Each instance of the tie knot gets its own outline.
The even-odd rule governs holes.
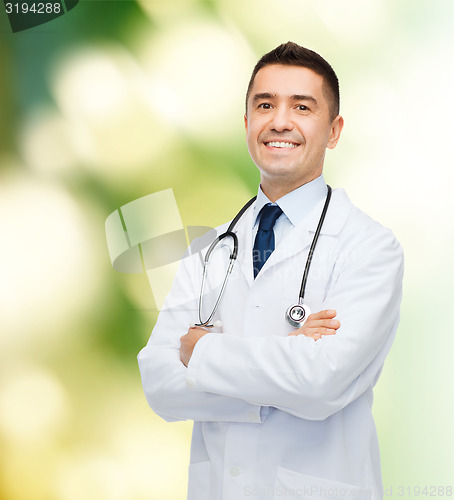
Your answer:
[[[271,230],[274,226],[276,221],[280,216],[284,212],[282,212],[281,208],[276,205],[272,206],[273,205],[265,205],[261,211],[261,216],[259,226],[259,230],[266,230],[264,231]]]

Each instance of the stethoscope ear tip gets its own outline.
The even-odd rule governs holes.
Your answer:
[[[213,323],[213,327],[217,328],[221,328],[222,326],[222,321],[218,320],[217,320]]]

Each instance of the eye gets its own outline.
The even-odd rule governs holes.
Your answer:
[[[267,103],[262,103],[258,105],[258,109],[259,108],[267,110],[271,109],[271,104]]]
[[[301,111],[309,111],[309,108],[305,105],[301,104],[297,106],[297,109]]]

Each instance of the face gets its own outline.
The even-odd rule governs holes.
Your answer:
[[[248,149],[251,157],[261,173],[261,185],[264,192],[275,199],[318,177],[322,172],[326,148],[335,148],[343,126],[343,119],[338,115],[333,121],[330,116],[329,102],[325,94],[323,78],[311,70],[301,67],[275,64],[266,66],[258,71],[250,92],[245,119]]]

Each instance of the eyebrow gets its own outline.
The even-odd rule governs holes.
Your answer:
[[[309,101],[315,104],[316,105],[318,105],[318,102],[313,96],[300,94],[296,94],[291,96],[290,95],[290,99],[296,101]],[[262,99],[273,99],[277,97],[277,94],[273,93],[265,92],[263,93],[259,93],[255,94],[253,98],[253,102],[256,102]]]
[[[315,104],[316,105],[318,105],[318,101],[312,96],[308,95],[292,95],[291,98],[292,100],[299,101],[309,101]]]

